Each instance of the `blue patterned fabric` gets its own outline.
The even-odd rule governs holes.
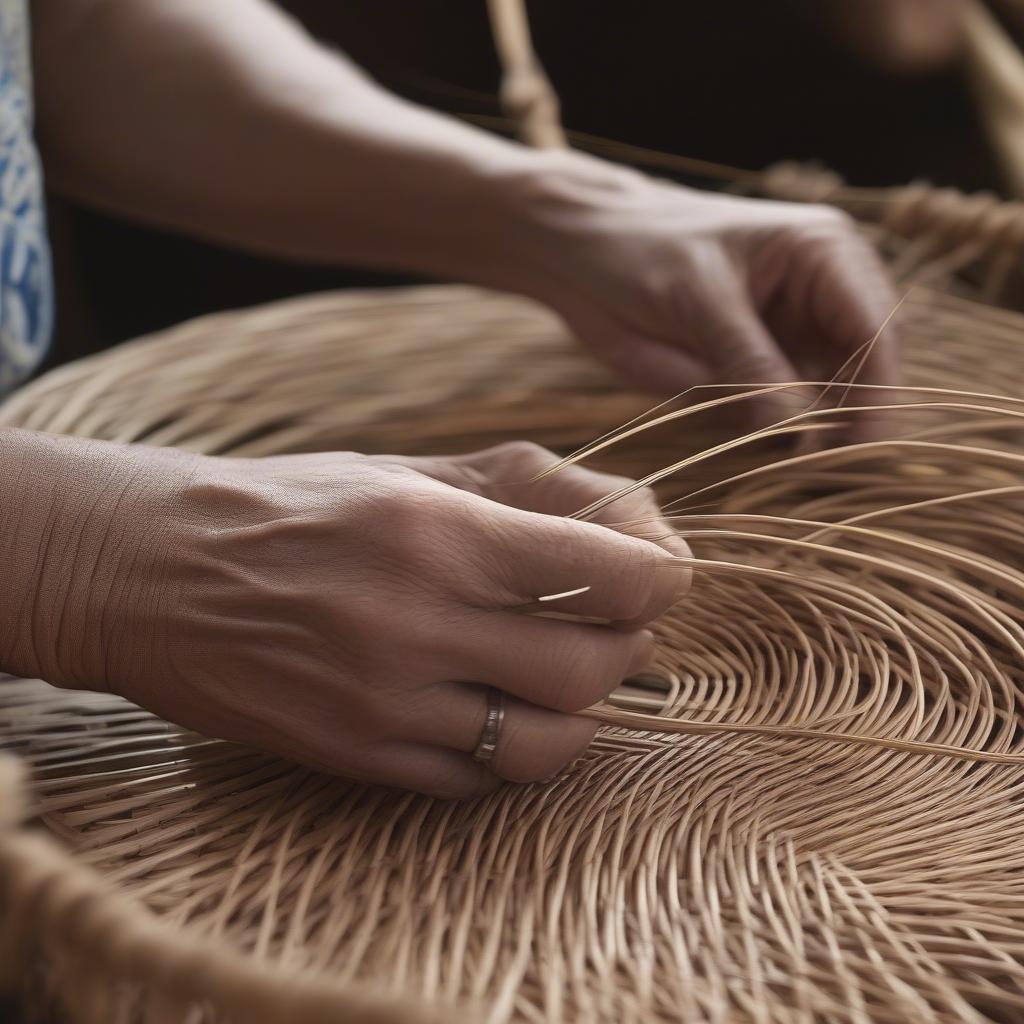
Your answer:
[[[50,251],[47,237],[41,167],[32,136],[32,90],[29,60],[27,0],[0,0],[0,397],[29,376],[41,362],[49,346],[53,323],[54,301]]]

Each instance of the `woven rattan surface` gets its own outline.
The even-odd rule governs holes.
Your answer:
[[[319,1016],[305,1003],[289,1017],[242,1009],[227,966],[201,991],[232,1019],[362,1019],[338,994],[356,984],[413,997],[407,1020],[432,1006],[456,1006],[478,1020],[957,1021],[1024,1017],[1024,817],[1021,767],[785,735],[684,735],[605,729],[586,758],[558,781],[509,788],[477,803],[450,803],[348,783],[181,731],[117,699],[13,681],[1,685],[0,736],[33,769],[35,806],[47,828],[115,889],[150,908],[170,928],[148,938],[170,979],[197,970],[180,936],[204,935],[264,973],[274,991],[328,984]],[[698,573],[694,600],[658,626],[662,666],[678,675],[663,715],[688,721],[796,726],[1015,754],[1024,640],[1021,532],[1014,524],[1024,486],[1016,404],[918,393],[910,399],[982,407],[900,412],[899,447],[811,453],[698,496],[689,493],[737,470],[732,458],[697,462],[662,483],[665,501],[704,506],[678,522],[709,569]],[[520,436],[566,451],[642,411],[650,400],[621,392],[544,311],[524,301],[463,288],[435,288],[317,297],[196,322],[50,374],[0,409],[3,424],[252,456],[313,448],[425,451],[467,448]],[[1015,395],[1024,394],[1023,318],[936,292],[916,290],[904,305],[910,384]],[[111,940],[107,897],[83,899],[91,880],[54,896],[56,869],[12,915],[26,941],[62,928],[51,982],[74,994],[73,1018],[126,1021],[154,1004],[131,985],[118,989],[72,939],[89,936],[88,955]],[[642,473],[702,446],[705,434],[684,419],[611,448],[617,468]],[[143,989],[166,1019],[182,1020],[189,993],[148,974]]]
[[[886,442],[769,458],[762,443],[714,449],[715,430],[686,415],[594,454],[636,477],[669,466],[652,478],[698,557],[693,599],[657,624],[664,688],[631,692],[598,712],[607,724],[586,756],[561,777],[460,805],[351,784],[180,730],[111,696],[58,692],[37,681],[0,681],[0,738],[31,770],[41,836],[19,829],[20,793],[13,757],[0,761],[0,981],[32,980],[45,1006],[78,1021],[408,1021],[462,1017],[490,1021],[940,1022],[1024,1020],[1024,744],[1018,727],[1024,665],[1024,533],[1021,529],[1024,318],[961,297],[1016,302],[1024,228],[1019,207],[919,186],[890,191],[849,189],[831,175],[782,168],[761,176],[685,163],[770,196],[836,202],[863,220],[901,282],[937,282],[943,291],[913,290],[903,309],[909,385]],[[48,375],[0,409],[0,424],[246,456],[337,447],[373,451],[451,451],[520,436],[566,451],[643,412],[647,400],[623,393],[534,305],[467,289],[427,288],[402,292],[320,297],[200,321]],[[522,3],[490,0],[508,108],[528,142],[562,145],[556,98],[533,53]],[[793,427],[827,424],[829,409],[812,402]],[[852,388],[851,403],[874,404],[876,395]]]

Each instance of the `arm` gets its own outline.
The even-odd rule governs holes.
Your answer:
[[[842,213],[823,207],[740,199],[674,186],[578,153],[528,150],[401,101],[385,92],[262,0],[49,0],[33,6],[41,136],[50,178],[61,189],[93,204],[216,239],[300,258],[398,268],[516,291],[548,304],[625,379],[650,391],[672,394],[698,384],[826,380],[874,335],[896,303],[879,261]],[[891,384],[898,374],[895,343],[887,332],[862,366],[862,383]]]
[[[384,91],[341,56],[316,43],[294,20],[262,0],[52,0],[32,6],[40,142],[50,183],[71,196],[115,212],[225,242],[305,260],[379,266],[463,278],[495,275],[514,212],[505,205],[503,180],[529,168],[538,154],[408,103]]]
[[[193,456],[173,451],[154,459],[148,449],[0,428],[0,618],[0,672],[43,678],[57,685],[111,689],[112,665],[119,650],[138,658],[141,648],[125,635],[125,620],[119,621],[120,609],[151,606],[151,582],[159,576],[169,498],[186,483],[198,462]]]

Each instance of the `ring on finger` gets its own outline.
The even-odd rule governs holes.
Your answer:
[[[505,714],[505,696],[503,692],[492,687],[487,690],[487,707],[485,721],[476,747],[472,755],[475,760],[485,764],[491,761],[495,755]]]

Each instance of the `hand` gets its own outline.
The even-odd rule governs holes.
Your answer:
[[[879,260],[845,215],[832,207],[754,200],[703,192],[666,183],[574,153],[546,153],[539,156],[541,171],[515,177],[509,185],[522,212],[519,244],[536,271],[524,289],[554,308],[578,335],[631,384],[661,394],[677,394],[694,385],[713,383],[772,383],[831,379],[845,361],[874,336],[898,302]],[[860,383],[897,384],[898,354],[892,328],[885,330],[858,374]],[[762,422],[793,411],[792,396],[781,396],[756,410]]]
[[[270,750],[328,771],[445,796],[483,793],[503,779],[527,782],[554,774],[587,746],[595,724],[569,714],[600,700],[652,657],[652,636],[641,629],[675,602],[688,585],[688,571],[667,557],[689,551],[665,526],[649,493],[638,492],[605,509],[605,522],[626,521],[638,536],[563,517],[620,486],[624,481],[576,467],[531,484],[555,456],[531,445],[513,444],[459,458],[432,459],[323,454],[248,460],[204,458],[171,451],[91,444],[106,472],[126,452],[131,470],[102,488],[102,508],[69,519],[94,524],[95,536],[57,543],[56,557],[72,544],[95,553],[79,560],[75,600],[64,602],[65,634],[77,638],[38,673],[62,685],[105,687],[197,731]],[[470,758],[484,724],[487,685],[504,690],[508,700],[500,742],[490,770]],[[514,609],[539,597],[590,586],[589,591],[550,607],[612,622],[612,626],[536,617]]]

